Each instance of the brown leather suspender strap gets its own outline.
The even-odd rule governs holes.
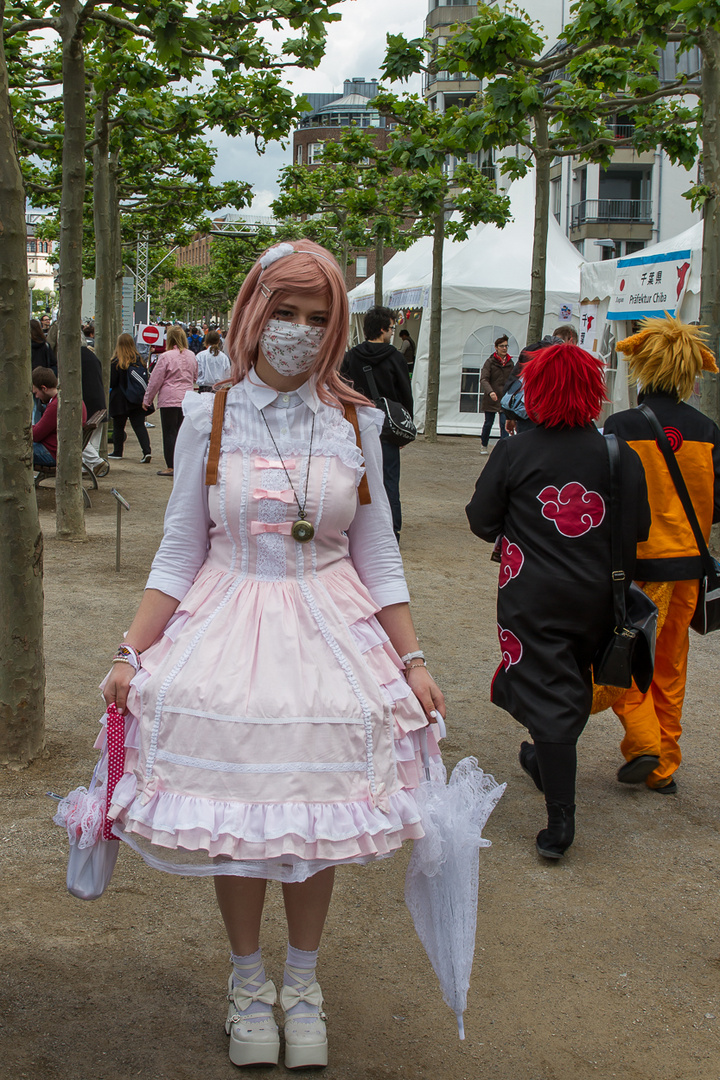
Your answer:
[[[214,402],[212,424],[205,480],[206,486],[211,486],[217,484],[220,452],[224,414],[228,388],[216,391]]]
[[[356,407],[352,404],[345,404],[345,415],[347,420],[351,423],[354,428],[357,446],[362,451],[361,441]],[[365,471],[358,487],[358,496],[360,505],[368,505],[372,503],[367,476],[367,471]]]

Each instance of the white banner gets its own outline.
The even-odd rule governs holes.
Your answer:
[[[598,304],[594,303],[581,304],[580,313],[579,339],[578,342],[579,346],[592,354],[597,355],[598,351]]]
[[[662,317],[666,312],[674,316],[681,306],[691,266],[692,250],[685,250],[645,256],[634,256],[618,260],[612,299],[606,316],[608,320],[622,320],[631,321],[645,317]]]

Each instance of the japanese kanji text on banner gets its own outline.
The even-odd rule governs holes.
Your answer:
[[[645,317],[662,317],[666,311],[674,317],[681,306],[691,266],[692,250],[678,251],[645,256],[636,256],[618,260],[612,299],[606,316],[608,320],[626,320],[631,321]]]

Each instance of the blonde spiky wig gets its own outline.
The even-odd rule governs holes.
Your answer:
[[[651,388],[678,396],[679,400],[685,400],[693,391],[695,379],[703,370],[718,373],[718,368],[713,355],[704,343],[707,337],[700,327],[684,324],[666,313],[664,318],[643,318],[640,332],[616,344],[617,351],[629,356],[630,373],[643,391]]]

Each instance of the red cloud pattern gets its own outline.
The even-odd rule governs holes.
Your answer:
[[[508,541],[503,536],[502,545],[502,558],[499,577],[499,588],[503,588],[507,584],[520,573],[524,563],[524,554],[518,545]]]
[[[580,482],[569,482],[560,491],[554,486],[545,487],[536,498],[543,504],[542,514],[545,518],[554,522],[559,532],[565,536],[575,538],[582,536],[592,528],[600,525],[605,515],[605,503],[599,493],[587,490]]]
[[[523,648],[521,642],[510,630],[504,629],[498,624],[498,635],[500,643],[502,655],[502,662],[505,670],[519,662],[523,654]]]

